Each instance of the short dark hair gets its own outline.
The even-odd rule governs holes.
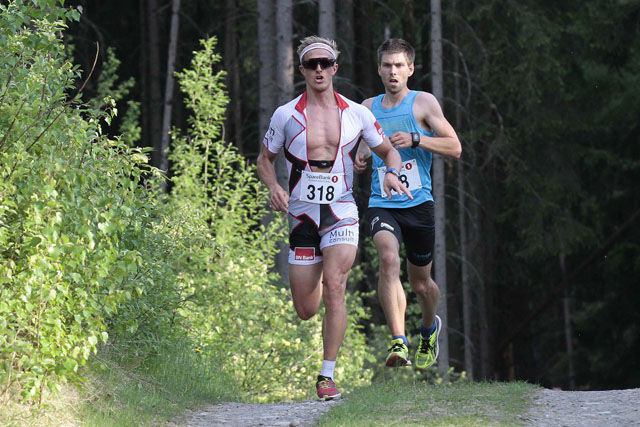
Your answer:
[[[405,53],[407,57],[410,64],[414,63],[415,59],[415,51],[413,47],[406,41],[402,39],[393,38],[385,40],[378,48],[377,51],[378,63],[380,63],[383,54],[396,53]]]

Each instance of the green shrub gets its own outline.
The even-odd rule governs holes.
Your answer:
[[[139,252],[124,241],[127,231],[141,226],[137,213],[145,208],[147,201],[135,185],[143,171],[144,155],[117,140],[110,140],[101,133],[100,122],[112,118],[114,111],[98,112],[86,108],[70,96],[80,72],[65,57],[63,44],[57,34],[65,27],[65,19],[78,19],[78,12],[56,6],[57,1],[14,1],[0,7],[0,155],[0,395],[19,390],[24,400],[41,401],[45,389],[58,390],[61,382],[76,378],[77,365],[84,364],[99,342],[107,339],[105,320],[130,293],[121,286],[125,278],[136,272],[140,264]]]

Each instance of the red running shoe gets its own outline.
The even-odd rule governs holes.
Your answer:
[[[319,375],[316,382],[317,394],[320,400],[330,400],[339,398],[341,395],[332,379],[324,376]]]

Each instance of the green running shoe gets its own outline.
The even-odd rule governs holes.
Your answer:
[[[441,329],[441,319],[436,314],[435,318],[436,330],[426,339],[421,336],[419,346],[416,352],[415,361],[417,369],[422,370],[426,369],[436,361],[439,353],[439,348],[438,339]]]
[[[408,355],[408,347],[404,343],[403,338],[399,338],[392,341],[392,346],[388,349],[390,352],[386,359],[386,366],[391,367],[395,367],[412,365]]]

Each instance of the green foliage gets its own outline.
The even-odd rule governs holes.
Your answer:
[[[227,99],[222,87],[224,73],[212,71],[221,57],[214,53],[215,37],[202,42],[203,49],[195,52],[190,69],[177,73],[187,106],[193,113],[189,120],[190,127],[185,137],[174,133],[170,158],[174,167],[173,188],[167,204],[174,228],[179,235],[191,236],[183,254],[183,267],[179,279],[184,283],[183,294],[188,303],[180,313],[190,322],[189,334],[197,345],[196,350],[223,362],[223,369],[233,375],[249,395],[259,401],[303,398],[311,391],[322,357],[320,315],[307,322],[300,322],[295,313],[289,292],[277,285],[278,277],[271,271],[277,241],[284,239],[287,227],[282,216],[269,216],[270,220],[264,223],[268,194],[257,178],[255,166],[249,165],[234,147],[219,140]],[[368,381],[370,374],[362,369],[366,354],[364,339],[357,324],[366,314],[358,297],[354,296],[348,299],[350,323],[342,353],[345,357],[335,373],[354,386]]]
[[[61,383],[77,378],[78,366],[85,363],[100,341],[107,341],[106,320],[131,293],[121,285],[140,267],[140,254],[124,240],[128,232],[142,226],[137,213],[145,208],[147,201],[135,185],[143,171],[140,164],[145,158],[140,152],[101,134],[100,122],[113,116],[113,111],[102,112],[87,110],[67,97],[80,73],[65,58],[63,45],[56,33],[65,27],[64,18],[78,19],[77,11],[62,9],[53,1],[15,1],[0,7],[0,50],[4,53],[0,59],[0,157],[0,394],[19,392],[25,400],[41,401],[44,390],[58,390]]]
[[[231,379],[220,372],[218,364],[204,358],[201,353],[184,352],[184,346],[189,347],[191,343],[177,341],[175,346],[167,347],[160,347],[158,353],[141,364],[139,358],[131,357],[130,348],[109,344],[102,348],[98,355],[92,358],[82,370],[86,377],[86,382],[82,384],[80,404],[76,411],[83,425],[102,426],[162,425],[166,420],[174,418],[187,409],[223,401],[242,401],[242,395]]]
[[[114,49],[109,47],[106,51],[107,56],[103,62],[101,70],[98,76],[98,80],[95,97],[87,101],[87,106],[96,111],[101,111],[107,108],[111,109],[114,114],[118,115],[118,110],[114,105],[126,99],[135,84],[133,77],[118,83],[118,70],[121,63],[116,56]],[[119,128],[120,139],[132,147],[140,139],[141,131],[139,124],[140,106],[140,102],[134,101],[129,99]],[[106,121],[110,125],[111,121]]]

